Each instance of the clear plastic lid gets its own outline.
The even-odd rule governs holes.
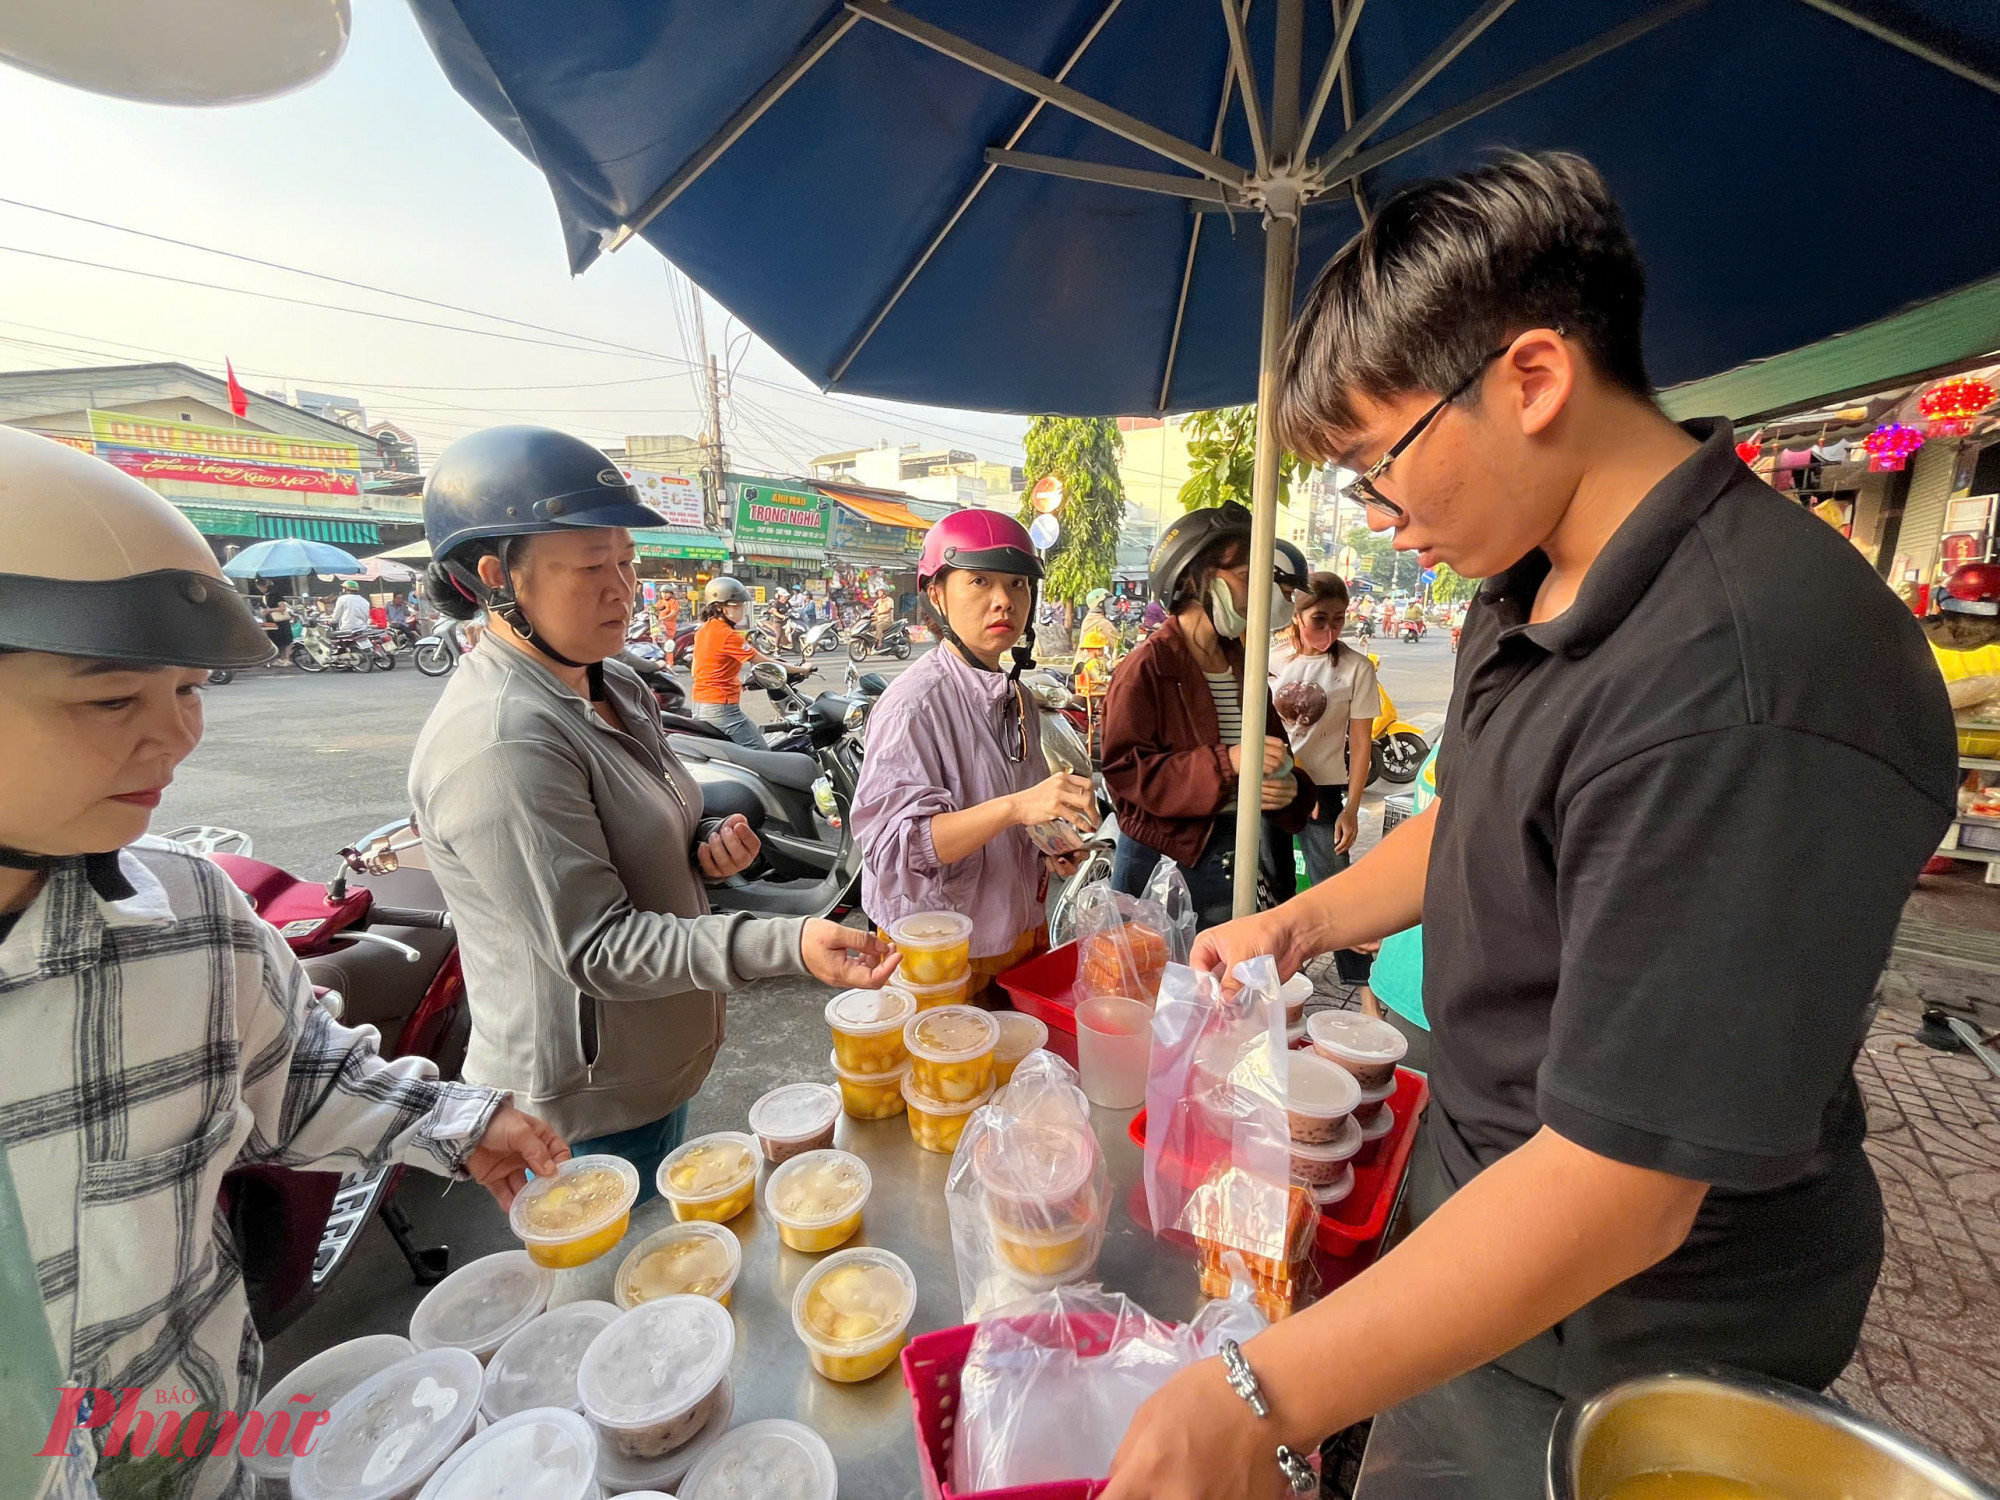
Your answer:
[[[1292,1157],[1321,1162],[1345,1161],[1360,1152],[1365,1139],[1362,1127],[1351,1116],[1343,1122],[1333,1141],[1324,1143],[1312,1144],[1292,1140],[1289,1149]]]
[[[605,1428],[630,1430],[648,1427],[685,1415],[708,1397],[727,1374],[735,1345],[735,1327],[727,1310],[711,1298],[679,1295],[644,1303],[624,1314],[601,1333],[585,1355],[577,1381],[585,1414]]]
[[[971,1005],[949,1005],[925,1011],[912,1018],[905,1027],[905,1045],[912,1054],[929,1062],[944,1064],[970,1059],[995,1050],[1001,1030],[992,1015]]]
[[[1048,1026],[1039,1019],[1017,1011],[997,1012],[993,1017],[999,1029],[995,1050],[996,1058],[1017,1060],[1034,1050],[1045,1046],[1048,1039]]]
[[[658,1170],[657,1179],[660,1192],[670,1200],[692,1203],[709,1203],[739,1190],[757,1175],[761,1147],[755,1137],[737,1132],[715,1132],[689,1141],[665,1159]]]
[[[818,1433],[800,1423],[780,1418],[750,1422],[727,1433],[691,1470],[679,1493],[680,1500],[838,1500],[838,1471],[830,1449]]]
[[[764,1139],[787,1142],[809,1139],[822,1133],[838,1119],[841,1109],[840,1097],[834,1088],[820,1083],[799,1082],[785,1085],[760,1097],[750,1108],[748,1122],[753,1133]]]
[[[934,1007],[937,1001],[933,1000],[927,1005],[927,999],[944,995],[950,992],[967,992],[970,982],[969,973],[953,978],[929,984],[915,982],[898,970],[888,986],[909,995],[914,1009],[921,1010]]]
[[[851,1072],[840,1066],[837,1054],[830,1054],[830,1061],[838,1077],[859,1085],[884,1087],[894,1085],[907,1076],[911,1070],[911,1065],[907,1059],[895,1069],[881,1074],[859,1074]]]
[[[1391,1064],[1401,1060],[1408,1051],[1408,1040],[1388,1022],[1354,1011],[1322,1010],[1307,1017],[1308,1031],[1314,1043],[1362,1064]]]
[[[672,1295],[700,1295],[719,1301],[733,1288],[741,1268],[742,1248],[733,1231],[702,1219],[671,1223],[640,1241],[622,1262],[616,1277],[614,1297],[620,1308],[627,1309]]]
[[[995,1092],[994,1085],[989,1085],[975,1098],[960,1102],[950,1102],[933,1099],[917,1089],[913,1075],[907,1068],[902,1075],[901,1090],[907,1105],[926,1115],[944,1117],[968,1114],[990,1100]]]
[[[1096,1138],[1086,1129],[1045,1121],[1013,1119],[1000,1128],[985,1127],[973,1150],[973,1167],[985,1189],[1011,1199],[1057,1202],[1076,1193],[1089,1182],[1098,1157]]]
[[[1387,1108],[1379,1109],[1371,1120],[1359,1127],[1364,1141],[1372,1141],[1380,1139],[1391,1133],[1395,1127],[1395,1117],[1393,1111]]]
[[[1292,1051],[1287,1053],[1287,1082],[1285,1094],[1288,1109],[1317,1118],[1326,1118],[1348,1115],[1361,1103],[1361,1089],[1351,1073],[1337,1064],[1309,1051]]]
[[[871,1196],[872,1176],[863,1159],[845,1151],[828,1149],[802,1153],[774,1169],[765,1187],[766,1206],[779,1222],[793,1228],[810,1229],[827,1225],[858,1212]]]
[[[916,999],[901,986],[876,990],[851,989],[834,996],[825,1007],[825,1018],[829,1026],[851,1035],[872,1036],[900,1029],[916,1011]]]
[[[487,1366],[481,1404],[484,1415],[494,1423],[534,1408],[580,1409],[575,1377],[590,1343],[623,1312],[620,1307],[601,1301],[579,1301],[549,1310],[529,1322],[502,1345]]]
[[[734,1415],[733,1383],[726,1377],[719,1388],[710,1417],[695,1436],[657,1458],[636,1458],[620,1453],[612,1443],[599,1444],[598,1479],[606,1494],[623,1496],[625,1500],[639,1500],[643,1494],[663,1495],[669,1500],[697,1461],[726,1434]]]
[[[597,1437],[589,1422],[575,1411],[555,1409],[525,1410],[496,1422],[448,1457],[422,1489],[418,1500],[596,1500]]]
[[[477,1359],[463,1348],[438,1348],[417,1353],[363,1382],[335,1405],[307,1455],[295,1462],[290,1479],[294,1494],[304,1500],[385,1500],[414,1491],[471,1432],[478,1412],[483,1371]]]
[[[483,1360],[505,1340],[546,1308],[555,1273],[534,1264],[524,1250],[498,1252],[471,1262],[445,1278],[421,1302],[411,1320],[410,1339],[418,1350],[452,1347],[468,1349]]]
[[[1393,1077],[1388,1081],[1374,1088],[1362,1088],[1360,1098],[1360,1106],[1367,1106],[1379,1104],[1393,1096],[1398,1087],[1397,1080]]]
[[[944,950],[970,940],[974,925],[970,917],[950,911],[911,913],[891,925],[888,930],[891,942],[898,947],[926,951]]]
[[[595,1233],[629,1211],[637,1197],[640,1184],[638,1171],[629,1161],[613,1155],[590,1155],[568,1159],[553,1177],[536,1177],[516,1196],[509,1215],[510,1228],[526,1244],[566,1244]]]
[[[255,1411],[267,1418],[281,1408],[289,1413],[294,1431],[305,1414],[330,1410],[339,1400],[366,1380],[417,1351],[409,1339],[395,1335],[371,1335],[341,1343],[304,1362],[272,1386],[258,1403]],[[260,1479],[283,1480],[291,1471],[295,1458],[289,1448],[275,1458],[258,1445],[240,1453],[245,1468]],[[293,1403],[297,1394],[312,1398],[304,1403]]]
[[[1341,1174],[1335,1181],[1324,1186],[1309,1189],[1315,1205],[1322,1210],[1334,1206],[1351,1196],[1355,1186],[1355,1178],[1353,1167],[1344,1167]]]
[[[873,1246],[837,1251],[818,1262],[799,1283],[794,1295],[792,1311],[795,1329],[807,1346],[827,1356],[840,1357],[874,1350],[903,1333],[915,1311],[917,1284],[909,1266],[896,1254]]]

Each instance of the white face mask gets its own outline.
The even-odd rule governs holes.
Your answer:
[[[1240,639],[1247,628],[1247,618],[1237,607],[1231,589],[1226,581],[1218,577],[1211,582],[1208,603],[1211,621],[1220,636],[1230,639]],[[1289,627],[1294,613],[1291,591],[1280,584],[1274,584],[1271,608],[1270,628],[1273,632]]]

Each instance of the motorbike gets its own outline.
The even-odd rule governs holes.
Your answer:
[[[1414,780],[1430,750],[1429,742],[1414,725],[1401,719],[1386,687],[1379,686],[1382,710],[1371,726],[1372,752],[1369,786],[1379,779],[1395,784],[1407,784]],[[1370,652],[1369,659],[1379,667],[1379,659]]]
[[[354,632],[334,632],[322,620],[303,621],[298,628],[299,634],[290,647],[289,658],[293,666],[307,672],[393,670],[396,661],[387,641],[386,632],[370,629]]]
[[[828,618],[808,627],[800,641],[799,648],[802,659],[807,660],[816,655],[833,653],[841,649],[845,642],[841,626],[836,622]]]
[[[877,635],[874,622],[871,616],[857,627],[849,636],[848,649],[851,660],[857,663],[865,662],[871,654],[887,654],[900,661],[908,661],[912,653],[908,623],[900,619],[894,619]]]
[[[1404,643],[1419,643],[1427,631],[1427,624],[1422,619],[1406,620],[1399,626],[1398,639]]]
[[[1375,632],[1375,625],[1372,617],[1365,614],[1356,619],[1355,632],[1356,638],[1364,647],[1371,642]]]
[[[416,645],[413,658],[419,671],[425,675],[435,677],[449,674],[469,647],[466,639],[464,622],[441,617],[433,631]]]

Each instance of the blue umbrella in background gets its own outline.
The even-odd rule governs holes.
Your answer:
[[[259,542],[245,548],[224,564],[223,572],[232,579],[299,577],[312,574],[340,575],[361,573],[364,569],[362,562],[350,553],[330,544],[298,538],[279,538]]]
[[[1490,145],[1578,150],[1598,165],[1623,203],[1650,271],[1647,342],[1655,378],[1674,384],[1821,339],[1994,273],[2000,254],[2000,6],[1978,0],[1103,0],[497,0],[411,0],[453,86],[547,175],[574,270],[642,235],[823,389],[987,410],[1124,414],[1215,406],[1263,396],[1298,290],[1399,184],[1467,165]],[[1275,533],[1278,453],[1259,421],[1253,561],[1268,561]],[[1258,809],[1246,798],[1238,825],[1239,911],[1252,896]],[[1264,683],[1268,596],[1253,593],[1245,680]]]

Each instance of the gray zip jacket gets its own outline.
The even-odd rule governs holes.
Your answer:
[[[585,699],[530,656],[489,637],[461,661],[419,737],[408,787],[427,854],[457,927],[472,1019],[465,1079],[514,1092],[519,1103],[574,1142],[659,1120],[694,1095],[707,1075],[724,1033],[724,994],[759,978],[802,974],[802,920],[712,915],[691,847],[703,808],[699,786],[667,748],[652,695],[615,659],[603,666],[604,689],[628,732],[613,730]]]

